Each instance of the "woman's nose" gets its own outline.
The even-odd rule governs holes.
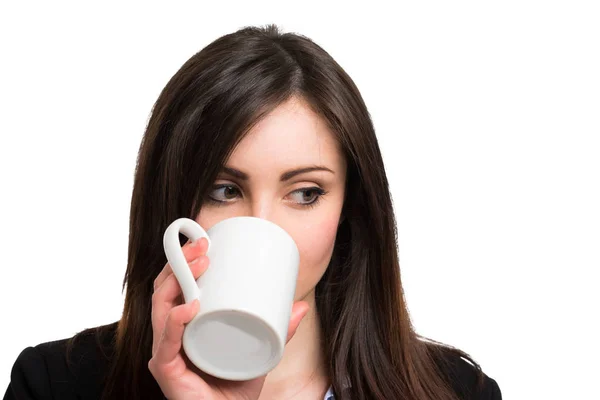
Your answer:
[[[251,216],[264,219],[269,219],[271,212],[272,207],[266,202],[262,201],[264,202],[255,202],[252,204],[250,212]]]
[[[274,201],[270,199],[262,198],[255,201],[251,202],[250,206],[248,210],[249,215],[255,217],[267,220],[274,222],[275,216],[276,207],[274,207]]]

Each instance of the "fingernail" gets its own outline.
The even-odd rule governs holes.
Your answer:
[[[196,240],[192,240],[194,241],[191,241],[190,247],[196,247],[198,243],[198,241]]]

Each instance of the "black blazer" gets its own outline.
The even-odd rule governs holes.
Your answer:
[[[12,368],[11,381],[4,395],[4,400],[66,400],[99,399],[102,391],[102,380],[109,368],[109,362],[106,355],[110,356],[116,328],[116,322],[111,327],[110,334],[102,340],[101,346],[97,345],[96,338],[91,334],[86,335],[73,347],[70,360],[76,362],[74,368],[69,369],[66,360],[66,339],[43,343],[33,347],[28,347],[21,352]],[[501,400],[501,393],[497,382],[484,374],[482,390],[476,391],[477,372],[471,364],[456,356],[448,356],[446,371],[454,388],[463,399],[476,400]],[[160,394],[160,387],[156,386]]]

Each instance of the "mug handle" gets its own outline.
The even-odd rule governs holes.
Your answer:
[[[211,243],[210,238],[204,229],[194,220],[187,218],[179,218],[171,223],[165,231],[163,238],[163,245],[167,259],[176,278],[183,292],[185,303],[189,303],[200,297],[200,291],[183,253],[179,238],[179,233],[183,234],[193,241],[197,240],[204,237],[208,240],[209,248]]]

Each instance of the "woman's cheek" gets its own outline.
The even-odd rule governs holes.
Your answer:
[[[300,255],[300,263],[296,291],[296,299],[302,298],[312,291],[320,280],[327,268],[333,252],[339,219],[338,217],[330,217],[325,219],[321,219],[319,223],[305,224],[302,229],[297,229],[292,235],[298,247]]]

